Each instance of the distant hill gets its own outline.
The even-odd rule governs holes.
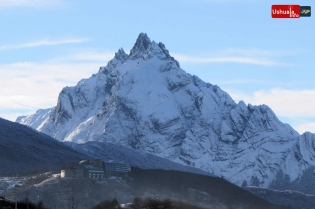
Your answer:
[[[31,172],[38,170],[53,169],[70,162],[77,161],[83,159],[87,159],[88,157],[70,148],[63,143],[59,142],[47,135],[34,130],[29,127],[0,118],[0,163],[1,161],[0,170],[0,174],[3,175]]]

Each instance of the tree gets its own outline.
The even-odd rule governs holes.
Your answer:
[[[133,208],[138,209],[140,208],[143,203],[141,198],[137,197],[134,197],[133,199],[132,206]]]
[[[37,208],[40,209],[44,209],[44,205],[42,200],[40,200],[37,204]]]
[[[112,201],[108,200],[106,200],[92,207],[91,209],[121,209],[120,205],[116,198],[115,197]]]

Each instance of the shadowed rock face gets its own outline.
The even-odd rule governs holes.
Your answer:
[[[136,42],[130,52],[130,57],[133,57],[131,58],[136,59],[140,57],[143,53],[143,52],[147,51],[148,47],[151,45],[151,41],[149,37],[148,37],[146,33],[140,33],[136,41]]]
[[[0,174],[14,174],[46,169],[53,169],[70,162],[79,161],[77,160],[88,158],[87,156],[76,151],[70,148],[63,143],[59,142],[47,135],[36,131],[26,126],[8,121],[0,118],[0,160],[1,164],[0,169]]]
[[[299,179],[305,170],[314,164],[314,157],[313,135],[309,134],[301,136],[287,124],[281,123],[271,109],[265,105],[255,106],[247,105],[242,101],[236,104],[229,95],[218,87],[189,74],[181,69],[178,62],[170,55],[164,44],[151,41],[146,34],[141,33],[128,56],[121,48],[106,67],[101,67],[98,73],[87,79],[83,79],[75,87],[65,87],[59,95],[57,107],[36,112],[35,114],[18,118],[17,122],[28,125],[61,141],[69,141],[79,143],[83,143],[87,141],[100,141],[116,143],[201,169],[216,175],[221,176],[236,184],[258,185],[268,187],[274,180],[278,172],[282,172],[293,180]]]

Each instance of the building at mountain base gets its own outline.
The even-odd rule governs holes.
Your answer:
[[[97,160],[90,161],[86,160],[82,161],[70,168],[69,169],[61,170],[61,178],[66,178],[64,177],[73,178],[82,178],[101,179],[113,176],[123,176],[128,175],[129,172],[131,172],[131,166],[123,163],[120,163],[112,161],[105,162],[99,159]]]

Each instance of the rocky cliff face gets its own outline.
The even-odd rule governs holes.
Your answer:
[[[242,101],[236,104],[228,94],[215,85],[204,82],[197,77],[187,73],[180,68],[179,64],[169,53],[164,44],[151,41],[146,34],[141,33],[128,56],[121,48],[106,67],[101,67],[98,73],[87,79],[83,79],[75,87],[65,87],[59,95],[57,106],[46,110],[39,110],[33,115],[18,117],[17,122],[28,125],[61,141],[69,141],[79,143],[83,143],[87,141],[100,141],[116,143],[208,171],[214,175],[221,176],[234,183],[240,185],[244,184],[268,187],[279,172],[289,176],[292,181],[302,176],[304,170],[314,165],[314,135],[309,133],[301,136],[287,124],[281,123],[271,109],[265,105],[255,106],[247,105]]]

